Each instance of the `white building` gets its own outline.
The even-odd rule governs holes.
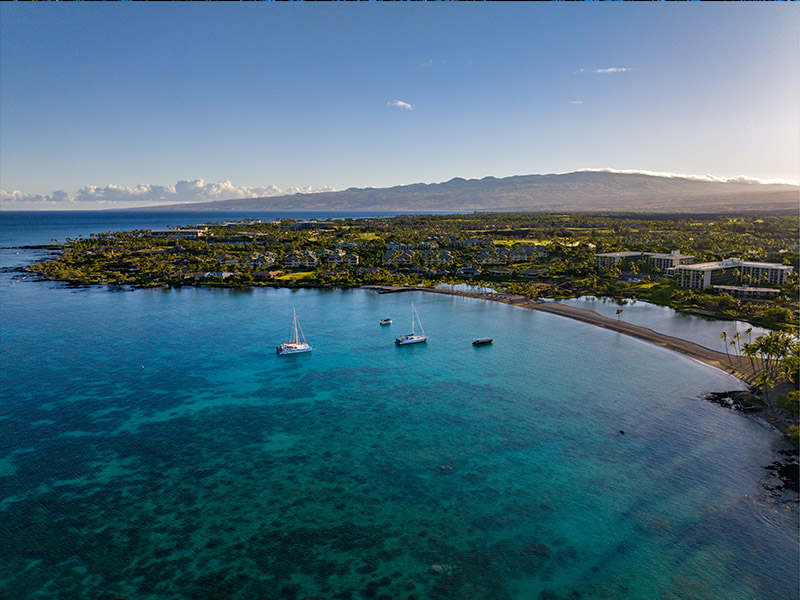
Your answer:
[[[786,283],[788,275],[793,271],[793,267],[774,263],[764,263],[744,261],[738,258],[730,258],[720,261],[682,265],[675,268],[675,277],[677,286],[703,289],[715,285],[731,285],[745,283],[781,285]]]

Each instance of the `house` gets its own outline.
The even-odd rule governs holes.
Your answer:
[[[314,253],[310,251],[304,251],[300,252],[293,252],[287,255],[284,260],[284,266],[288,268],[309,267],[313,268],[317,266],[319,262]]]
[[[261,269],[273,266],[277,264],[278,256],[271,252],[259,253],[257,252],[250,255],[249,260],[245,264],[252,268]]]
[[[502,267],[497,267],[489,269],[489,275],[493,276],[506,277],[512,275],[512,270],[508,268]]]
[[[481,274],[481,270],[470,265],[466,265],[468,266],[463,266],[457,269],[456,274],[458,276],[469,277],[473,277]]]
[[[219,257],[216,259],[217,264],[225,266],[231,266],[239,264],[239,259],[237,256],[227,253]]]
[[[422,259],[426,264],[443,265],[451,264],[454,259],[451,253],[446,250],[426,250],[421,253]]]
[[[529,279],[533,279],[541,276],[547,273],[550,267],[544,267],[537,269],[527,269],[520,272],[520,275],[524,278]]]

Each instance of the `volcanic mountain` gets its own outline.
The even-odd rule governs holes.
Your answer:
[[[385,188],[352,188],[341,191],[240,199],[162,206],[156,208],[204,210],[244,210],[407,211],[572,211],[690,213],[779,212],[797,211],[800,200],[800,187],[788,184],[767,184],[744,180],[717,180],[688,177],[602,171],[578,171],[569,173],[474,179],[455,178],[442,183],[418,183]]]

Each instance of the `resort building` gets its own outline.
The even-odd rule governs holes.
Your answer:
[[[602,269],[606,269],[614,267],[621,268],[627,266],[632,262],[643,257],[645,257],[650,266],[661,271],[665,271],[676,267],[683,264],[691,263],[695,255],[683,255],[680,251],[676,250],[669,253],[638,252],[630,251],[626,251],[603,253],[595,254],[595,263],[597,268]]]
[[[665,271],[670,268],[674,268],[684,264],[690,264],[694,258],[694,255],[683,255],[679,250],[674,250],[668,254],[647,252],[643,253],[647,258],[648,263],[657,270]]]
[[[717,285],[730,285],[746,283],[764,283],[772,285],[781,285],[786,283],[788,275],[793,271],[793,267],[774,263],[764,263],[744,261],[738,258],[729,258],[721,261],[683,265],[675,267],[675,277],[677,286],[702,289]]]
[[[635,260],[641,258],[642,254],[641,252],[628,251],[618,251],[620,252],[599,253],[595,255],[595,264],[598,269],[607,269],[615,267],[620,268],[626,266]]]
[[[287,255],[284,260],[284,266],[288,268],[307,267],[316,267],[318,264],[318,260],[314,253],[310,251],[305,251],[301,252],[293,252]]]
[[[780,293],[780,289],[768,288],[761,288],[746,286],[737,286],[715,285],[712,287],[716,292],[723,293],[727,293],[734,297],[753,298],[772,298],[777,297]]]

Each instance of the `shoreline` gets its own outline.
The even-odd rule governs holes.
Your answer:
[[[374,290],[380,293],[393,293],[407,291],[418,291],[488,300],[528,309],[541,311],[577,320],[620,333],[657,345],[682,354],[697,361],[724,371],[741,380],[749,386],[753,385],[760,372],[756,367],[758,363],[753,363],[745,357],[726,354],[709,349],[689,341],[659,333],[645,327],[606,317],[590,310],[539,300],[532,300],[524,296],[511,294],[471,292],[455,290],[415,287],[403,287],[372,285],[366,285],[361,288]]]

